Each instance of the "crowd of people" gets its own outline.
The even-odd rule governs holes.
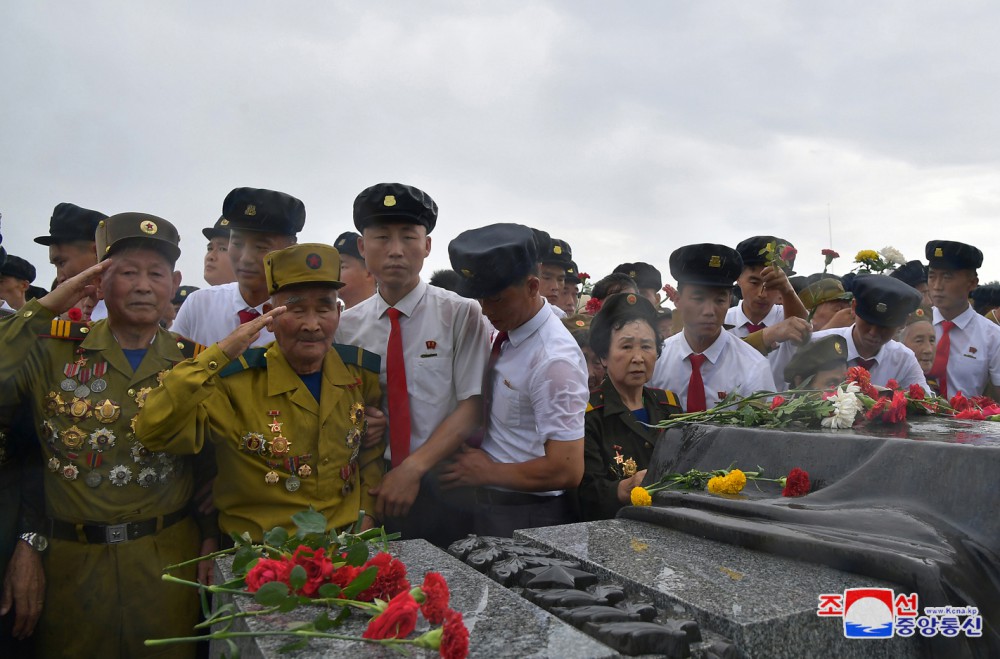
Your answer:
[[[464,231],[447,245],[452,270],[425,273],[438,207],[427,193],[408,185],[382,182],[359,193],[352,208],[356,232],[344,232],[331,245],[296,241],[307,217],[302,201],[278,191],[237,187],[225,197],[221,218],[205,230],[204,288],[179,287],[177,229],[166,219],[143,213],[104,214],[66,203],[55,206],[48,235],[39,236],[57,273],[51,292],[32,288],[35,268],[0,249],[5,318],[0,321],[2,393],[0,563],[4,577],[0,647],[5,656],[147,656],[146,638],[190,635],[200,608],[189,590],[160,580],[161,569],[231,545],[234,533],[258,540],[274,526],[292,527],[291,516],[311,505],[326,516],[331,531],[358,521],[444,546],[468,534],[511,536],[516,529],[613,517],[643,478],[661,434],[654,425],[673,414],[709,409],[730,395],[838,386],[850,366],[865,366],[875,385],[918,385],[929,393],[979,395],[1000,383],[999,292],[977,285],[983,254],[970,244],[940,240],[927,242],[925,257],[885,274],[795,276],[792,243],[774,236],[752,236],[734,246],[698,243],[677,248],[668,257],[675,290],[650,263],[625,263],[594,283],[578,269],[569,243],[520,224],[494,224]],[[203,561],[177,576],[208,582],[212,565]],[[180,645],[162,656],[188,656]]]

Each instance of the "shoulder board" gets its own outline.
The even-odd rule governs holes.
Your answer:
[[[186,358],[194,358],[203,352],[207,347],[187,338],[177,334],[173,334],[178,348],[184,356]]]
[[[678,401],[674,393],[668,390],[654,388],[650,388],[650,390],[653,394],[655,401],[659,404],[665,406],[672,406],[679,407]]]
[[[261,347],[257,348],[250,348],[243,353],[235,360],[226,365],[219,373],[219,377],[227,377],[246,370],[256,368],[266,368],[267,363],[266,356],[266,348]]]
[[[337,352],[345,365],[355,365],[378,374],[380,373],[381,361],[381,357],[377,354],[365,350],[360,347],[334,343],[333,347]]]
[[[604,402],[603,392],[599,389],[592,392],[585,412],[589,412],[593,410],[603,408]]]
[[[64,320],[56,318],[51,321],[51,325],[48,333],[39,334],[39,336],[46,338],[64,339],[68,340],[81,341],[85,338],[90,331],[90,325],[87,323]]]

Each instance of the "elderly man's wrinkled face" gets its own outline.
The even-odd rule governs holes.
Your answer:
[[[157,324],[171,301],[180,282],[180,272],[175,273],[171,262],[157,250],[137,247],[124,249],[112,254],[110,267],[103,273],[100,288],[107,307],[108,316],[113,323],[128,326],[143,327]]]
[[[275,318],[272,328],[276,341],[289,363],[296,372],[302,374],[314,373],[321,369],[324,356],[332,347],[334,335],[339,324],[340,316],[337,291],[333,287],[311,286],[276,292],[273,296],[274,305],[287,307],[286,312]]]

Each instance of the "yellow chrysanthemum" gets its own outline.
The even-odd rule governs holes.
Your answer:
[[[861,250],[856,254],[855,258],[855,262],[861,263],[866,261],[877,260],[879,259],[879,255],[877,251],[873,250]]]
[[[632,505],[637,506],[649,506],[652,504],[652,500],[651,496],[647,490],[641,486],[639,487],[634,487],[631,491],[630,496]]]
[[[725,477],[727,493],[732,494],[737,494],[743,490],[747,482],[747,479],[744,473],[738,469],[734,469]]]
[[[715,476],[710,478],[707,484],[707,490],[712,493],[719,494],[723,493],[724,491],[726,481],[724,477],[720,476]]]

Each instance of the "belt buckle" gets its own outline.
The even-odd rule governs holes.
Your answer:
[[[117,544],[128,540],[128,523],[123,523],[121,524],[109,525],[105,527],[105,540],[107,544]]]

